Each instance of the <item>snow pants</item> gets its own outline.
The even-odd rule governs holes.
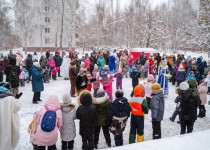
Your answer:
[[[74,140],[70,141],[62,141],[62,150],[73,149],[74,147]]]
[[[115,135],[114,138],[116,147],[117,146],[122,146],[123,144],[123,135],[121,134],[119,135]]]
[[[111,140],[109,131],[109,127],[107,126],[95,126],[94,139],[94,144],[97,145],[99,140],[99,136],[101,128],[102,128],[105,139],[107,144],[111,144]]]
[[[46,148],[46,146],[41,146],[33,145],[34,149],[33,147],[33,150],[45,150]],[[57,150],[55,143],[54,145],[50,146],[48,146],[48,150]]]
[[[187,129],[187,133],[191,133],[193,131],[194,121],[189,120],[185,121],[186,120],[181,120],[181,133],[179,134],[185,134],[186,133],[186,129]]]
[[[153,135],[153,139],[160,139],[161,137],[161,121],[152,121]]]
[[[120,89],[122,90],[122,82],[116,82],[116,88],[117,90]]]
[[[83,135],[82,138],[83,146],[82,144],[82,149],[85,150],[93,150],[94,148],[94,135],[93,134],[91,135]]]

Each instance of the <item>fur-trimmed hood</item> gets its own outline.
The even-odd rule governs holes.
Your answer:
[[[97,98],[94,98],[93,100],[93,104],[102,104],[106,102],[107,101],[109,101],[109,97],[106,93],[105,96]]]
[[[65,104],[61,104],[61,110],[64,112],[69,112],[75,109],[75,105],[73,104],[67,104],[69,105]]]

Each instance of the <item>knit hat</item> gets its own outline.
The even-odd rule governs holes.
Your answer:
[[[152,92],[156,92],[160,90],[161,88],[160,84],[156,83],[155,82],[152,86]]]
[[[189,84],[186,82],[181,82],[179,88],[180,90],[187,91],[185,90],[189,89]]]
[[[106,77],[108,77],[108,79],[112,80],[114,76],[110,74]]]
[[[68,105],[72,103],[70,102],[72,101],[69,94],[67,93],[65,93],[62,97],[63,101],[63,105],[64,104]]]
[[[102,68],[105,70],[109,70],[109,66],[107,65],[106,65]]]
[[[153,79],[154,81],[154,76],[151,74],[149,74],[148,77],[148,82],[152,81]]]
[[[137,85],[134,89],[134,96],[137,97],[144,97],[145,93],[145,89],[144,89],[143,85]]]
[[[190,79],[186,82],[190,85],[188,86],[193,89],[197,87],[197,84],[195,80],[194,79]]]

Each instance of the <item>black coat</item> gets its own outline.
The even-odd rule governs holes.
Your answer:
[[[48,50],[46,53],[46,58],[49,59],[50,53]]]
[[[93,104],[92,106],[92,99],[80,99],[80,96],[79,99],[82,105],[79,106],[77,110],[76,115],[77,119],[81,120],[80,121],[80,127],[79,132],[81,136],[93,136],[95,128],[95,123],[97,115],[96,114],[96,108]]]
[[[76,88],[79,90],[87,88],[87,84],[88,80],[86,76],[84,76],[78,75],[76,79]]]
[[[132,78],[132,84],[133,88],[139,84],[140,73],[136,70],[135,70],[131,72],[130,73],[130,78]]]
[[[129,118],[130,116],[130,110],[131,112],[130,106],[127,99],[124,97],[120,98],[117,98],[111,103],[109,107],[108,118],[108,123],[111,124],[113,117],[113,116],[121,118],[119,117],[125,117]]]
[[[55,62],[56,67],[60,67],[62,64],[62,59],[59,55],[55,55],[53,58]]]
[[[26,60],[26,67],[28,71],[30,71],[32,66],[33,66],[33,62],[32,57],[28,57]]]
[[[190,89],[189,89],[185,91],[179,91],[180,99],[181,115],[181,120],[185,120],[186,121],[188,120],[194,122],[196,119],[197,121],[197,108],[201,103],[201,99],[200,101],[199,95],[195,96],[192,94],[192,90]]]

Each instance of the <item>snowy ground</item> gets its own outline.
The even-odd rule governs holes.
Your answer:
[[[19,113],[20,119],[20,140],[16,150],[29,150],[33,148],[29,141],[29,135],[27,132],[27,128],[31,121],[34,112],[42,107],[44,103],[49,97],[51,95],[57,95],[62,103],[62,95],[70,90],[70,81],[63,80],[63,79],[59,77],[57,81],[52,81],[49,83],[44,85],[45,91],[41,93],[41,99],[44,100],[37,105],[32,104],[32,99],[33,95],[31,85],[27,83],[25,87],[20,87],[20,91],[23,92],[23,96],[19,99],[22,105],[22,108]],[[174,123],[169,120],[172,114],[175,109],[175,105],[174,100],[176,96],[175,91],[175,87],[169,84],[170,90],[169,96],[165,100],[165,110],[164,119],[162,122],[162,137],[164,138],[179,135],[180,131],[180,125],[175,122]],[[195,124],[194,128],[194,132],[209,129],[210,125],[210,106],[206,104],[207,113],[207,117],[202,119],[198,119]],[[152,127],[150,113],[145,116],[145,141],[152,140]],[[126,78],[123,81],[123,89],[125,93],[125,97],[129,98],[132,89],[131,80],[132,79]],[[75,139],[75,149],[77,150],[81,149],[82,142],[79,134],[78,133],[79,126],[78,122],[80,121],[76,120],[76,127],[77,135]],[[124,133],[124,144],[128,144],[130,125],[130,119]],[[99,149],[107,148],[106,143],[101,132],[99,143],[98,145]],[[60,150],[61,144],[60,139],[57,143],[58,150]],[[113,85],[114,90],[113,93],[116,91],[115,86],[115,82],[114,80]],[[114,141],[112,135],[112,144],[114,147]],[[76,103],[76,98],[73,98],[74,102]]]

